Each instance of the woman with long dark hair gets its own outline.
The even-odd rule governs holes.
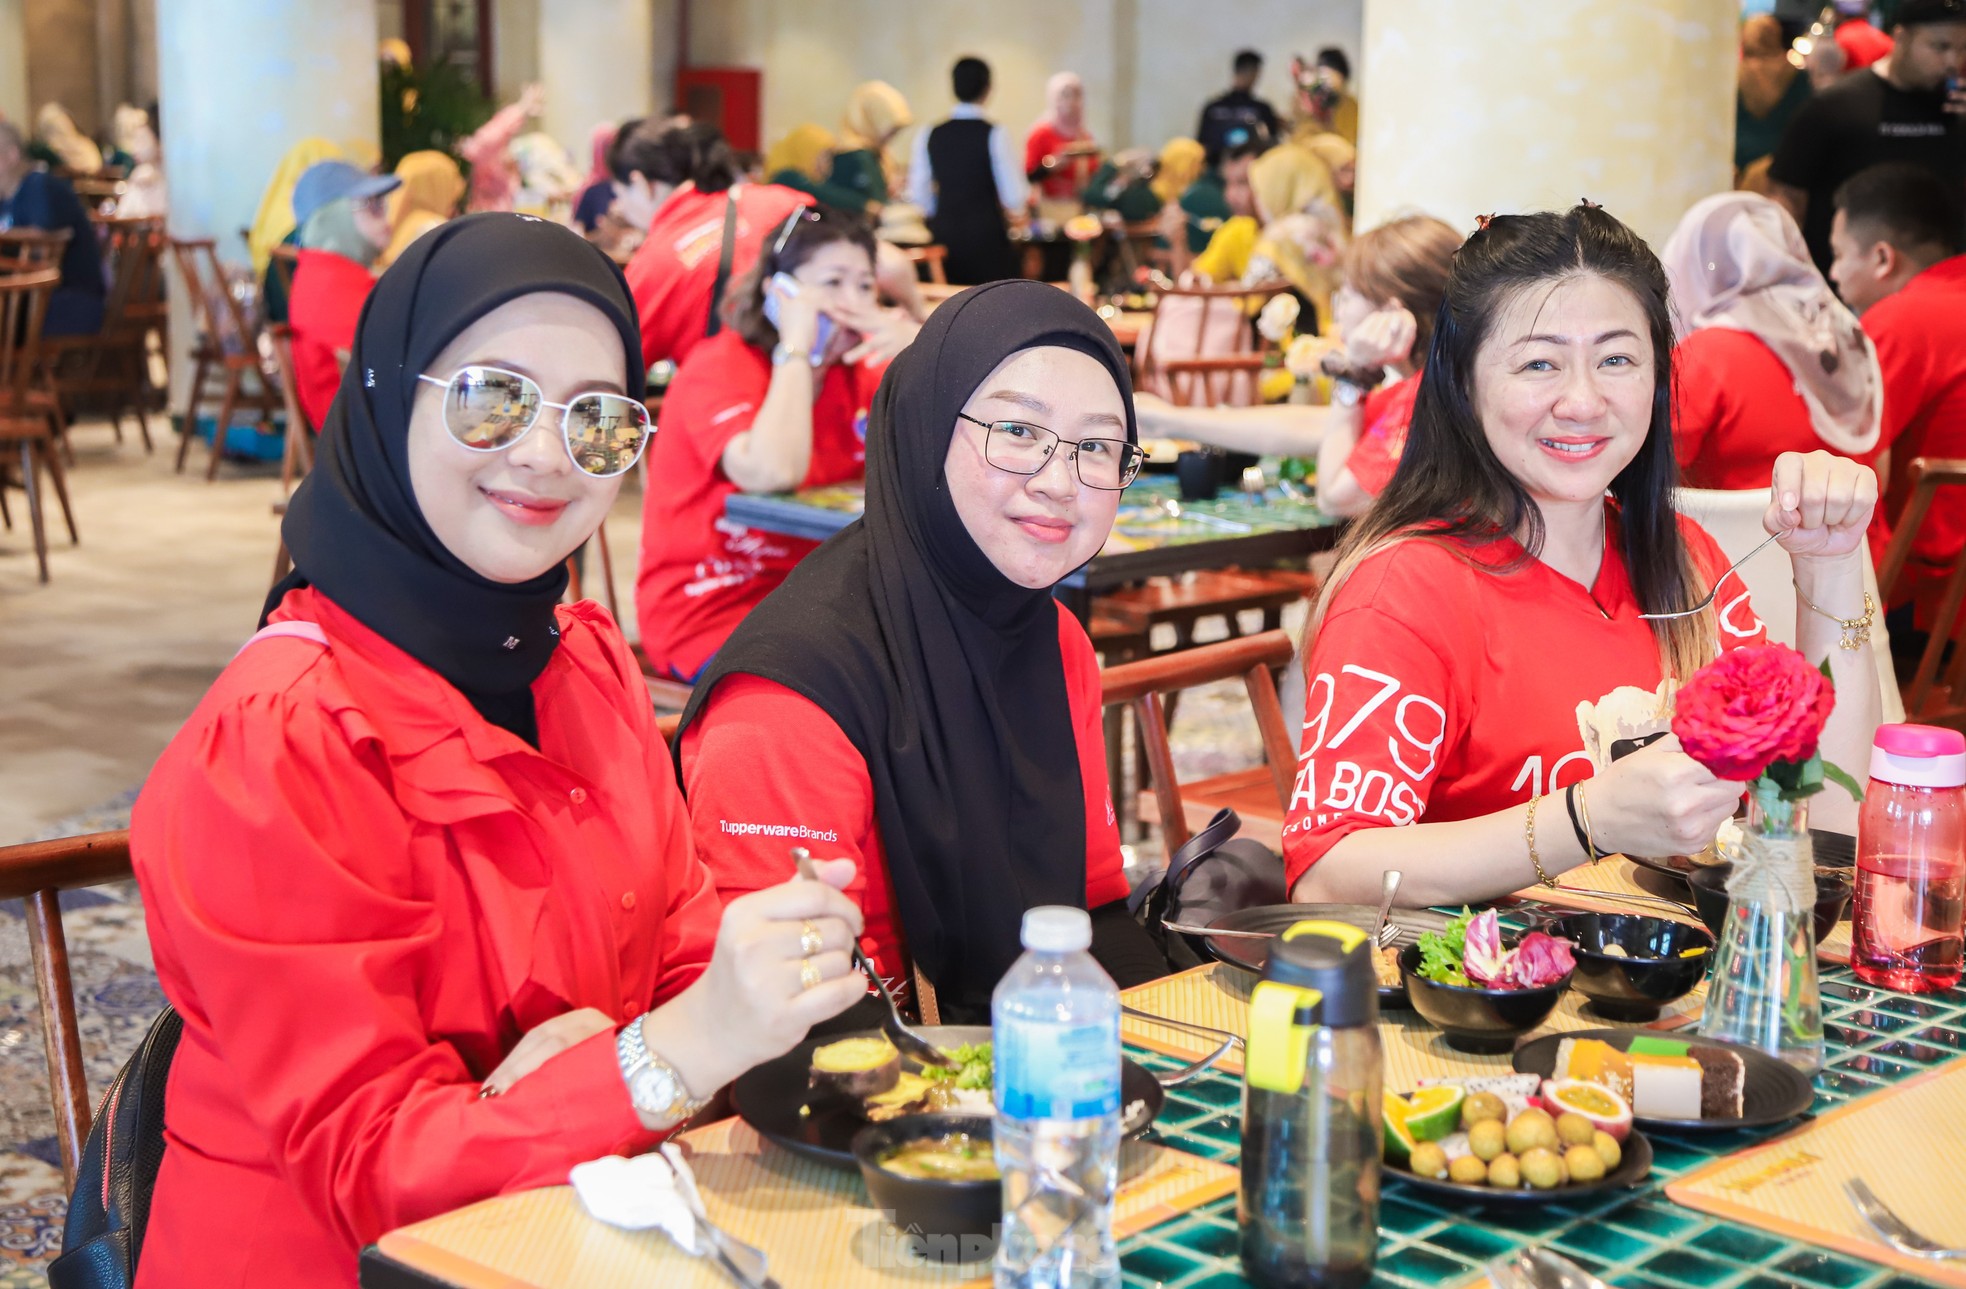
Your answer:
[[[1288,876],[1297,900],[1369,900],[1387,868],[1404,871],[1403,898],[1423,905],[1490,898],[1555,876],[1601,852],[1666,855],[1700,850],[1738,803],[1743,785],[1720,781],[1665,739],[1622,759],[1593,779],[1577,709],[1627,685],[1646,690],[1689,675],[1721,650],[1765,638],[1737,576],[1725,576],[1711,610],[1648,622],[1637,615],[1683,611],[1700,602],[1729,563],[1706,533],[1672,511],[1671,328],[1665,272],[1643,241],[1605,211],[1585,204],[1567,212],[1493,217],[1458,252],[1427,359],[1406,449],[1387,489],[1347,535],[1306,637],[1307,714],[1296,790],[1284,834]],[[1864,590],[1860,547],[1877,496],[1874,474],[1850,460],[1817,451],[1778,458],[1766,525],[1791,557],[1798,594],[1797,646],[1813,661],[1829,659],[1839,701],[1823,740],[1823,756],[1847,768],[1861,765],[1879,712],[1874,665],[1862,625],[1875,610]],[[1854,806],[1830,793],[1817,810],[1826,827],[1852,829]]]

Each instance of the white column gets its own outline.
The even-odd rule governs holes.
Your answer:
[[[597,123],[647,115],[655,108],[654,57],[656,38],[652,0],[556,0],[539,5],[538,74],[546,94],[542,128],[567,148],[583,172],[588,164],[590,131]]]
[[[1479,214],[1569,207],[1583,197],[1598,202],[1658,247],[1693,201],[1731,187],[1739,0],[1491,0],[1474,12],[1461,0],[1366,0],[1361,134],[1356,223],[1361,230],[1414,208],[1469,229]]]
[[[30,134],[32,129],[27,78],[26,29],[24,9],[25,0],[0,0],[0,114]]]
[[[247,257],[239,232],[251,224],[264,189],[281,157],[296,141],[315,135],[340,143],[380,144],[375,0],[347,0],[297,6],[254,0],[162,0],[157,15],[159,94],[165,169],[171,189],[170,227],[174,237],[215,237],[222,259],[237,264]],[[191,330],[182,290],[172,290],[173,407],[180,406],[189,364],[183,360]]]

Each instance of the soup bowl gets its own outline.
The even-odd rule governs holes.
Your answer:
[[[992,1146],[992,1119],[985,1115],[925,1112],[870,1125],[856,1135],[851,1146],[874,1207],[885,1210],[917,1255],[934,1263],[964,1263],[978,1261],[994,1253],[1002,1216],[1002,1188],[1000,1179],[962,1180],[916,1176],[893,1171],[888,1162],[895,1152],[915,1142],[961,1134],[988,1152]]]

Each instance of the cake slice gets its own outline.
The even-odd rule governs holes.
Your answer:
[[[1632,1109],[1635,1116],[1642,1118],[1696,1120],[1702,1117],[1703,1083],[1704,1074],[1701,1065],[1690,1056],[1636,1051],[1629,1053],[1633,1082]]]
[[[1627,1054],[1601,1040],[1565,1038],[1560,1042],[1551,1077],[1557,1080],[1574,1079],[1595,1083],[1608,1088],[1634,1107],[1638,1113],[1634,1099],[1633,1062]]]
[[[1725,1048],[1704,1044],[1694,1044],[1687,1055],[1701,1067],[1701,1118],[1743,1118],[1745,1069],[1743,1060],[1737,1052]]]

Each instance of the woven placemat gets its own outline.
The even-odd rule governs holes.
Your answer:
[[[1966,1264],[1907,1258],[1879,1240],[1857,1214],[1843,1187],[1847,1179],[1860,1176],[1903,1220],[1929,1238],[1951,1247],[1966,1247],[1966,1205],[1959,1199],[1960,1162],[1966,1158],[1966,1060],[1960,1060],[1848,1103],[1771,1142],[1721,1159],[1668,1185],[1666,1194],[1676,1202],[1800,1241],[1829,1247],[1940,1283],[1966,1287]]]
[[[751,1127],[733,1118],[684,1135],[706,1207],[717,1226],[767,1252],[773,1276],[788,1288],[829,1285],[880,1286],[967,1285],[989,1275],[988,1262],[946,1265],[925,1263],[909,1249],[884,1214],[870,1207],[860,1174],[798,1157],[764,1142]],[[660,1233],[623,1231],[588,1217],[571,1188],[563,1185],[496,1198],[386,1234],[377,1244],[383,1255],[462,1289],[559,1289],[563,1286],[658,1284],[668,1289],[722,1289],[730,1283],[713,1264],[690,1257]],[[1121,1155],[1121,1183],[1115,1206],[1115,1236],[1124,1237],[1235,1191],[1239,1175],[1235,1168],[1170,1148],[1127,1141]]]
[[[1121,992],[1124,1002],[1138,1010],[1246,1036],[1249,994],[1258,978],[1247,970],[1217,962]],[[1380,1026],[1386,1088],[1408,1090],[1421,1078],[1506,1072],[1510,1069],[1510,1056],[1465,1054],[1448,1046],[1442,1033],[1411,1010],[1383,1011]],[[1219,1041],[1125,1015],[1121,1033],[1126,1042],[1184,1060],[1194,1060],[1214,1050]],[[1624,1026],[1594,1014],[1583,995],[1569,989],[1545,1024],[1524,1039],[1543,1034]],[[1691,993],[1666,1008],[1656,1022],[1630,1028],[1677,1029],[1694,1021],[1703,1007],[1705,981]],[[1231,1052],[1216,1067],[1234,1075],[1243,1071],[1239,1052]]]

